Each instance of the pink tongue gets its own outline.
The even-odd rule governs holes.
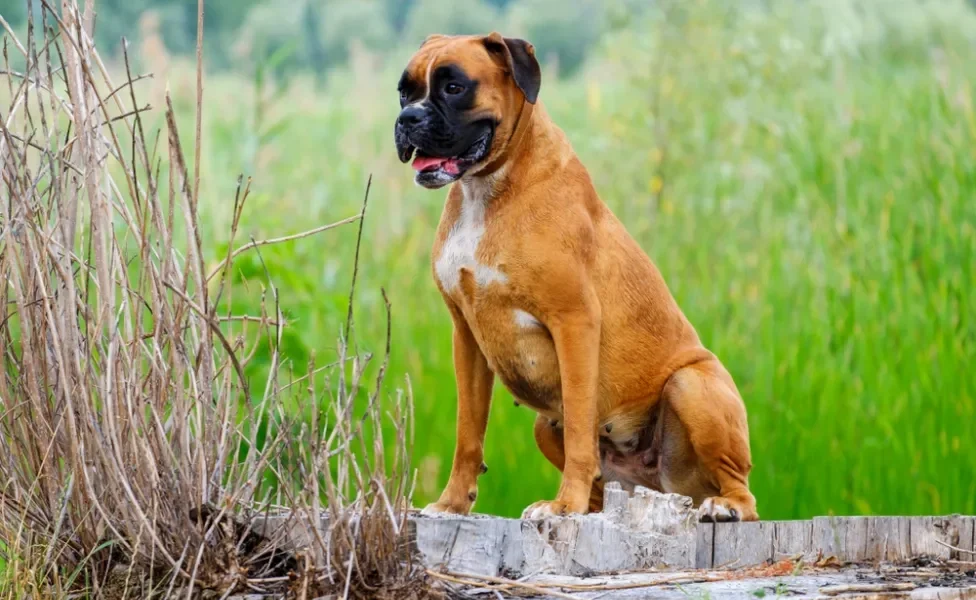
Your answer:
[[[412,163],[412,167],[417,171],[424,171],[439,167],[449,174],[455,175],[459,172],[456,160],[452,159],[444,158],[421,156],[417,156]]]
[[[448,159],[433,157],[421,156],[417,155],[413,162],[412,166],[415,170],[420,171],[426,170],[432,167],[438,167]]]

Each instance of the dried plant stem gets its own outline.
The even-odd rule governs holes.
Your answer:
[[[498,577],[486,576],[463,573],[443,573],[427,569],[427,574],[437,579],[468,586],[492,589],[503,589],[520,588],[534,593],[551,597],[564,598],[571,600],[578,600],[574,596],[544,587],[515,580]]]
[[[304,238],[336,228],[356,221],[362,218],[362,214],[357,214],[346,218],[336,222],[314,228],[300,233],[282,237],[264,240],[252,241],[234,250],[224,262],[209,273],[207,277],[209,282],[238,256],[247,251],[262,246],[282,243]]]
[[[171,96],[166,96],[163,127],[150,148],[134,83],[127,47],[123,42],[124,81],[113,82],[93,43],[94,0],[39,0],[40,28],[29,10],[27,41],[19,40],[2,16],[0,24],[26,60],[22,74],[11,70],[5,48],[0,80],[5,77],[10,100],[0,124],[0,181],[5,201],[0,203],[0,278],[8,284],[8,302],[0,305],[0,540],[13,583],[0,579],[0,598],[45,597],[140,598],[191,597],[204,590],[219,598],[256,588],[275,593],[298,588],[310,598],[333,592],[368,599],[380,588],[425,589],[430,580],[412,557],[404,525],[411,486],[412,397],[408,389],[388,401],[383,390],[391,348],[390,304],[383,290],[388,334],[376,378],[366,377],[371,355],[356,352],[352,316],[369,181],[360,214],[301,233],[248,243],[226,254],[212,273],[205,272],[206,249],[200,227],[203,90],[203,0],[198,0],[196,116],[192,174],[188,166]],[[260,249],[323,232],[360,221],[345,323],[337,322],[338,360],[297,373],[282,352],[287,294],[276,287]],[[234,258],[254,249],[271,292],[255,315],[234,314],[234,295],[248,292],[230,274]],[[248,360],[263,346],[272,356],[261,398],[252,398]],[[234,202],[227,248],[233,248],[250,188],[241,177]],[[286,509],[295,527],[276,532],[261,530],[259,515]],[[297,549],[288,532],[298,529],[306,542]],[[294,406],[311,409],[310,420]]]
[[[193,200],[195,204],[199,206],[200,171],[202,144],[203,84],[203,58],[204,26],[204,0],[197,0],[197,25],[196,58],[197,63],[196,78],[196,110],[194,172]]]
[[[953,551],[974,556],[976,556],[976,549],[972,550],[968,550],[954,546],[940,540],[936,539],[934,541],[939,544]]]

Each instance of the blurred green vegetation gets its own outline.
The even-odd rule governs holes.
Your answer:
[[[558,0],[467,0],[452,2],[437,0],[206,0],[205,41],[207,64],[210,69],[238,70],[241,61],[266,61],[286,46],[294,51],[274,62],[277,75],[284,76],[311,70],[321,77],[329,68],[346,63],[351,44],[375,51],[388,51],[400,44],[416,45],[430,33],[478,33],[500,28],[510,34],[533,36],[541,53],[558,63],[561,74],[574,73],[605,29],[603,14],[607,9],[634,14],[642,3],[634,0],[584,0],[569,3]],[[96,0],[96,41],[103,54],[120,54],[122,37],[138,44],[158,34],[172,53],[187,54],[195,49],[197,0]],[[0,15],[15,26],[25,21],[27,5],[39,7],[41,0],[0,0]]]
[[[570,80],[545,80],[541,97],[589,168],[600,192],[664,273],[670,287],[703,339],[733,372],[748,406],[755,467],[751,480],[764,519],[830,514],[976,513],[976,295],[976,114],[974,108],[976,17],[964,2],[773,2],[768,8],[717,1],[665,3],[602,39],[599,49]],[[445,193],[418,189],[393,152],[391,131],[396,111],[395,82],[413,46],[394,49],[389,59],[351,55],[353,66],[331,72],[321,91],[306,76],[279,83],[265,76],[251,83],[232,73],[210,79],[204,159],[205,215],[211,241],[220,242],[228,227],[235,174],[241,170],[256,177],[244,231],[259,238],[291,233],[356,213],[369,173],[374,176],[356,306],[359,347],[381,352],[386,324],[379,288],[386,288],[393,306],[392,382],[409,376],[417,407],[418,503],[433,500],[447,476],[454,442],[455,389],[450,356],[450,321],[430,277],[429,249]],[[262,250],[293,326],[286,329],[283,347],[297,374],[314,351],[323,363],[345,312],[355,227]],[[556,491],[558,474],[535,449],[531,431],[533,415],[497,385],[485,453],[492,471],[480,481],[479,511],[511,515]],[[235,299],[240,309],[255,310],[265,272],[255,256],[237,261]],[[256,378],[263,369],[260,354],[250,369]]]
[[[343,47],[343,62],[315,77],[307,71],[309,47],[293,42],[305,22],[302,4],[255,7],[240,27],[260,26],[270,41],[253,59],[211,74],[205,92],[202,219],[215,262],[225,254],[237,173],[255,176],[239,242],[291,234],[357,213],[367,178],[373,176],[355,306],[359,349],[382,353],[386,321],[380,289],[385,287],[394,309],[389,387],[409,381],[416,402],[418,505],[434,499],[448,476],[454,441],[455,386],[451,363],[450,320],[430,277],[429,250],[445,194],[415,187],[410,169],[398,162],[392,140],[397,78],[425,26],[485,31],[512,23],[533,43],[567,23],[596,32],[574,34],[591,46],[572,69],[562,57],[547,72],[540,97],[586,163],[601,195],[657,264],[699,334],[732,372],[749,409],[754,468],[751,480],[762,518],[799,518],[825,514],[899,514],[976,513],[976,217],[976,14],[964,0],[661,1],[633,11],[622,3],[575,22],[549,0],[481,4],[476,11],[443,10],[428,21],[393,1],[352,3],[321,14],[324,53]],[[356,230],[354,226],[261,250],[290,323],[281,346],[296,377],[313,355],[320,364],[334,359],[334,341],[345,317]],[[485,452],[491,471],[481,479],[477,511],[509,515],[557,491],[559,476],[534,447],[531,414],[497,384]],[[234,312],[257,312],[266,277],[256,253],[235,262]],[[175,103],[192,132],[193,74],[178,63],[170,75]],[[268,366],[268,350],[260,348],[248,372],[258,382]],[[363,43],[343,44],[332,38],[344,34]]]

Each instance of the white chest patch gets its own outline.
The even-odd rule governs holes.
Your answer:
[[[442,286],[448,292],[457,287],[460,279],[460,269],[467,268],[474,273],[477,285],[481,287],[494,283],[504,283],[508,280],[504,273],[488,265],[478,263],[476,256],[477,249],[485,230],[484,216],[485,212],[485,198],[483,193],[474,193],[466,186],[461,208],[461,213],[448,235],[435,264],[436,275]]]

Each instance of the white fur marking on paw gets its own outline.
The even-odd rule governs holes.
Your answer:
[[[707,515],[711,517],[716,521],[731,519],[731,513],[728,508],[721,504],[714,502],[713,498],[707,498],[702,504],[699,510],[699,517]]]
[[[524,520],[540,520],[556,516],[560,516],[553,512],[552,504],[549,502],[541,502],[529,506],[523,511],[522,518]]]
[[[426,515],[435,515],[440,514],[444,511],[438,507],[435,503],[431,503],[426,506],[421,512],[421,514]]]

